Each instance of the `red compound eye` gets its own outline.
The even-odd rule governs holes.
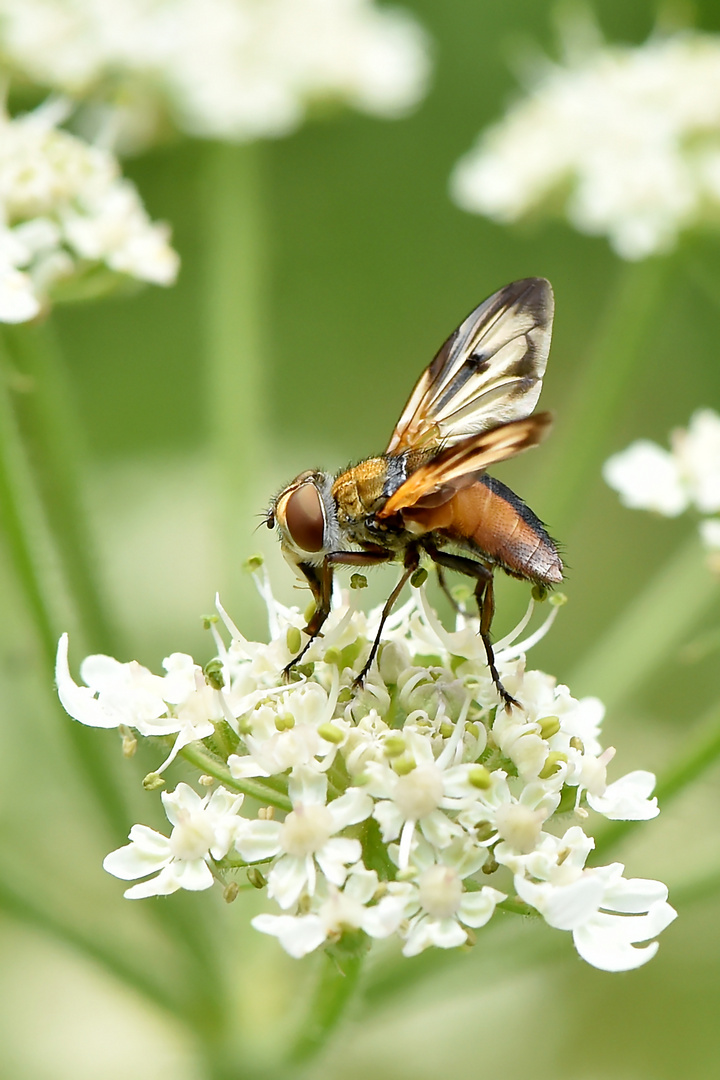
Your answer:
[[[321,500],[317,489],[313,483],[305,483],[290,494],[285,505],[286,527],[294,543],[301,549],[308,552],[317,552],[322,550],[324,541],[324,518]]]

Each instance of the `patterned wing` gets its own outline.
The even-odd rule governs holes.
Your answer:
[[[451,499],[458,490],[471,484],[490,466],[539,444],[548,433],[552,422],[551,414],[546,412],[534,415],[470,437],[447,447],[415,470],[388,499],[375,516],[381,520],[414,507],[430,508],[439,506]]]
[[[406,450],[453,444],[468,437],[528,416],[537,404],[549,352],[554,306],[553,293],[549,282],[541,278],[527,278],[515,282],[498,291],[473,311],[444,344],[416,384],[389,442],[386,454],[396,455]]]

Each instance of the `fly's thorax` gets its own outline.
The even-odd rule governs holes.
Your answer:
[[[289,562],[296,565],[303,562],[315,565],[321,563],[328,552],[338,550],[340,546],[340,534],[334,500],[331,491],[333,477],[321,471],[304,471],[276,496],[268,513],[267,521],[269,526],[278,525],[283,553]]]
[[[359,524],[378,510],[387,497],[385,490],[388,473],[387,458],[378,457],[365,460],[338,475],[332,485],[331,492],[336,504],[338,522],[342,528],[348,528]]]

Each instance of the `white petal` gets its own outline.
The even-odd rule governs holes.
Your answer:
[[[202,811],[206,801],[186,783],[180,781],[173,792],[162,792],[161,797],[168,820],[174,825],[182,823],[188,815],[196,814]]]
[[[235,840],[235,846],[242,858],[249,862],[255,862],[274,857],[281,849],[280,841],[282,826],[281,822],[262,820],[254,820],[240,823]]]
[[[657,942],[641,948],[634,946],[632,942],[645,940],[659,933],[675,919],[676,913],[668,903],[660,902],[645,916],[632,917],[624,916],[615,916],[599,913],[585,925],[577,928],[572,934],[577,951],[588,963],[602,970],[621,971],[636,969],[646,963],[654,956],[658,946]],[[637,922],[642,925],[636,927],[632,926]]]
[[[548,883],[535,884],[517,875],[515,879],[515,887],[519,896],[541,913],[549,925],[562,930],[570,930],[585,923],[597,910],[603,898],[605,889],[604,883],[594,875],[584,874],[571,884],[556,887]]]
[[[289,795],[293,805],[299,802],[307,805],[311,804],[324,805],[326,800],[327,792],[327,776],[310,765],[302,765],[294,768],[291,774],[288,787]]]
[[[655,786],[656,779],[653,773],[643,770],[636,770],[608,785],[603,794],[598,796],[588,793],[587,800],[589,806],[611,820],[649,820],[659,815],[658,799],[649,797]]]
[[[496,905],[506,898],[506,894],[489,887],[483,887],[478,892],[464,893],[457,913],[462,923],[474,928],[478,928],[486,924],[494,913]]]
[[[128,899],[140,899],[157,895],[169,895],[177,891],[180,887],[172,865],[162,870],[157,876],[146,881],[136,884],[125,891],[124,896]]]
[[[335,832],[339,831],[348,826],[364,820],[371,814],[373,807],[373,799],[359,788],[349,788],[346,793],[328,804],[328,808],[331,814]]]
[[[134,831],[141,828],[157,839],[154,845],[141,846],[137,843],[133,842],[108,854],[103,861],[103,868],[112,875],[124,880],[130,880],[147,876],[161,869],[172,859],[169,839],[144,826],[136,826]]]
[[[308,881],[307,859],[284,856],[277,863],[270,872],[268,876],[268,895],[277,901],[281,908],[287,909],[296,903]]]
[[[453,919],[445,919],[439,920],[422,917],[415,922],[411,929],[406,943],[402,951],[404,956],[413,956],[418,954],[426,948],[433,945],[445,949],[461,946],[467,939],[467,932]]]
[[[315,950],[326,940],[325,928],[320,917],[312,914],[300,916],[261,914],[251,919],[251,925],[258,931],[275,936],[288,954],[295,958],[300,958]]]
[[[200,891],[211,887],[214,881],[212,873],[203,859],[198,859],[190,861],[175,860],[172,866],[179,887],[191,891]]]
[[[603,476],[607,484],[618,492],[623,504],[632,508],[654,510],[666,516],[676,516],[687,508],[689,500],[681,481],[678,463],[673,455],[650,441],[638,440],[622,452],[614,455],[604,463]]]
[[[330,839],[316,854],[316,860],[326,878],[333,884],[339,886],[343,884],[347,875],[347,865],[358,861],[362,854],[362,847],[359,841],[354,839],[336,837]]]
[[[68,663],[68,636],[65,632],[59,640],[56,661],[55,676],[59,699],[64,708],[72,718],[86,725],[107,728],[112,728],[123,722],[127,722],[126,717],[114,710],[109,709],[94,697],[94,692],[89,688],[76,685],[70,674]]]

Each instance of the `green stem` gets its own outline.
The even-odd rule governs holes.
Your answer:
[[[686,754],[673,763],[659,779],[655,791],[661,808],[665,809],[670,801],[681,793],[720,759],[720,709],[714,709],[709,719],[699,725],[701,732],[695,743]],[[605,857],[608,851],[643,823],[638,821],[615,821],[607,825],[597,837],[594,852],[594,860]]]
[[[333,954],[325,953],[322,958],[318,982],[307,1020],[294,1045],[289,1059],[294,1063],[305,1062],[314,1057],[323,1049],[345,1013],[356,991],[362,967],[364,956],[359,953],[342,955],[342,968]]]
[[[0,374],[0,520],[15,574],[27,604],[40,643],[47,685],[51,685],[58,636],[68,625],[70,607],[59,568],[55,549],[35,480],[18,428],[3,370]],[[108,753],[109,747],[93,737],[78,724],[71,721],[63,723],[63,730],[71,746],[74,757],[113,834],[126,835],[129,823],[124,800]]]
[[[204,230],[207,253],[205,264],[206,376],[210,420],[213,434],[214,466],[220,490],[226,553],[224,575],[227,579],[229,566],[239,566],[236,535],[240,529],[247,531],[247,514],[250,503],[249,491],[257,472],[257,463],[264,460],[267,417],[265,318],[266,244],[262,202],[262,146],[255,144],[208,144],[203,179]]]
[[[600,327],[595,331],[588,354],[579,365],[573,389],[563,405],[562,421],[543,452],[542,474],[543,478],[533,503],[542,508],[543,517],[558,534],[566,533],[570,518],[575,519],[590,477],[598,477],[603,459],[609,450],[606,444],[611,419],[617,411],[641,357],[648,326],[657,310],[667,276],[668,259],[654,258],[635,263],[622,263]]]
[[[679,549],[631,602],[601,640],[570,676],[569,684],[576,695],[597,694],[610,709],[617,706],[655,670],[658,664],[684,641],[704,610],[717,600],[718,588],[707,569],[697,538],[693,538]]]
[[[10,397],[4,364],[0,376],[0,523],[16,577],[30,612],[41,645],[46,670],[53,671],[56,646],[63,621],[60,583],[52,546],[32,473],[20,435]]]
[[[117,644],[107,616],[96,571],[97,562],[81,489],[82,460],[80,433],[82,426],[77,419],[68,380],[55,338],[48,322],[7,327],[3,331],[9,354],[17,370],[22,391],[15,395],[15,409],[30,463],[36,479],[36,487],[77,615],[84,646],[88,651],[117,654]]]
[[[216,779],[229,789],[244,793],[265,805],[270,805],[287,812],[292,811],[292,803],[288,797],[268,787],[260,780],[244,779],[240,780],[233,778],[228,769],[218,763],[216,759],[203,750],[197,742],[186,745],[179,754],[204,773],[209,775]]]

